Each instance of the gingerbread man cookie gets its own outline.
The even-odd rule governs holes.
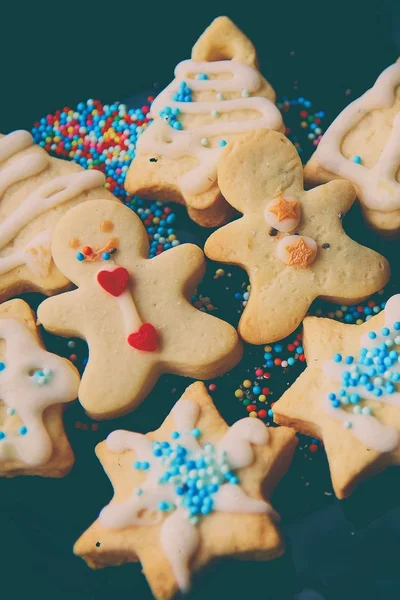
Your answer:
[[[178,64],[175,70],[175,79],[153,102],[150,114],[155,120],[141,136],[138,142],[136,156],[128,172],[125,188],[132,194],[185,204],[190,217],[202,226],[213,227],[226,222],[233,211],[225,201],[217,183],[217,164],[223,147],[246,131],[263,128],[284,129],[280,113],[274,104],[276,95],[270,85],[257,70],[257,58],[253,45],[228,17],[218,17],[205,31],[193,48],[191,60],[186,60]]]
[[[79,375],[72,363],[45,350],[35,323],[35,315],[24,301],[16,299],[5,303],[0,306],[0,402],[0,476],[10,477],[22,474],[50,477],[62,477],[70,470],[74,461],[73,453],[64,431],[62,418],[63,404],[76,399],[79,385]]]
[[[312,317],[305,319],[303,344],[308,366],[296,381],[274,406],[274,418],[276,422],[293,427],[303,433],[323,440],[329,462],[333,486],[336,494],[340,499],[348,496],[362,479],[392,465],[400,463],[400,294],[389,299],[383,312],[361,325],[346,325],[333,320]]]
[[[125,413],[134,408],[149,392],[161,374],[167,372],[203,379],[214,377],[232,368],[241,359],[242,349],[234,327],[194,308],[189,300],[204,271],[205,265],[203,252],[196,246],[187,244],[173,248],[153,259],[148,259],[148,242],[146,232],[139,218],[128,208],[119,203],[104,201],[91,201],[74,208],[59,222],[53,237],[52,252],[57,267],[78,286],[77,290],[47,300],[39,306],[38,317],[40,321],[49,331],[65,336],[77,336],[86,339],[89,345],[89,361],[84,373],[79,392],[79,399],[89,414],[101,419]]]
[[[286,428],[267,428],[259,419],[245,418],[228,427],[217,411],[203,384],[195,383],[188,388],[159,429],[146,435],[123,431],[115,431],[96,447],[96,453],[114,487],[114,496],[110,504],[102,510],[98,519],[82,536],[73,550],[94,568],[140,561],[155,598],[167,600],[179,590],[184,592],[189,589],[192,573],[216,558],[236,555],[265,560],[275,558],[283,553],[283,542],[276,527],[277,515],[265,498],[287,470],[297,443],[293,430]]]
[[[51,295],[69,288],[69,281],[55,267],[50,253],[51,234],[55,225],[62,215],[72,207],[87,200],[99,197],[112,200],[117,199],[104,189],[105,178],[103,174],[95,170],[84,170],[76,164],[50,157],[40,146],[34,145],[31,134],[26,131],[16,131],[4,136],[0,136],[0,301],[21,293],[32,291],[40,292],[46,295]]]
[[[223,194],[234,208],[243,213],[243,217],[221,228],[209,237],[205,246],[205,255],[214,260],[239,265],[248,271],[251,285],[250,297],[239,324],[239,332],[245,341],[255,344],[267,343],[282,339],[296,329],[317,296],[340,303],[355,303],[382,288],[389,278],[389,265],[383,257],[351,240],[342,229],[342,219],[353,203],[355,195],[352,185],[344,181],[335,181],[309,191],[304,191],[302,165],[294,146],[282,134],[272,131],[259,131],[250,133],[225,148],[218,167],[218,181]]]
[[[343,110],[330,126],[319,143],[318,147],[305,169],[306,182],[316,184],[329,181],[335,178],[344,178],[354,184],[367,223],[384,235],[393,236],[400,233],[400,63],[399,61],[386,69],[378,78],[373,87]]]

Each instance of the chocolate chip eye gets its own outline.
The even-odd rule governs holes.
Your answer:
[[[158,159],[153,157],[149,159],[150,162],[154,162],[153,163],[158,161]]]
[[[346,214],[340,211],[338,214],[339,219],[342,220],[345,215]]]
[[[322,243],[322,248],[325,249],[326,249],[330,248],[330,244],[328,243],[324,243],[323,245]]]
[[[276,236],[278,232],[276,229],[272,227],[269,231],[269,235],[272,236]]]
[[[109,254],[115,254],[117,252],[117,248],[113,248],[109,250]]]

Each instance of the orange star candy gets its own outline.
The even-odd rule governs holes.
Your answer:
[[[315,255],[315,251],[306,245],[303,238],[299,237],[298,241],[292,245],[287,247],[287,250],[289,254],[289,266],[296,265],[302,267],[307,267],[312,261]]]
[[[291,201],[284,198],[282,194],[278,198],[277,203],[273,206],[269,208],[269,211],[273,213],[277,216],[278,221],[280,222],[285,219],[290,218],[297,218],[297,214],[296,210],[298,203],[296,200]]]

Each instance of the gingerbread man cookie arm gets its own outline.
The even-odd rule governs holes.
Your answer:
[[[251,253],[251,231],[243,231],[243,225],[245,222],[245,216],[228,224],[212,233],[206,241],[204,248],[204,252],[209,259],[225,263],[229,263],[244,267],[244,263],[243,252],[247,250]]]
[[[83,338],[82,333],[82,326],[85,316],[81,306],[80,299],[82,294],[80,290],[76,289],[47,299],[40,304],[37,311],[38,323],[44,326],[45,329],[55,334],[67,337],[78,337]]]
[[[242,357],[243,350],[235,330],[231,325],[193,307],[190,301],[201,278],[205,269],[204,255],[200,248],[191,244],[185,244],[166,252],[149,262],[148,268],[158,272],[162,263],[162,271],[171,273],[171,277],[165,279],[164,301],[173,303],[178,293],[184,295],[180,304],[180,319],[175,322],[175,333],[180,345],[182,359],[179,361],[175,347],[171,346],[161,361],[161,370],[199,379],[208,379],[219,375],[234,367]],[[207,332],[207,335],[200,339],[192,335],[192,331]],[[173,276],[173,273],[179,273],[179,279]]]

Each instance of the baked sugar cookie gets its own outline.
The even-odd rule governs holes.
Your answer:
[[[277,423],[294,427],[297,431],[323,440],[329,462],[334,491],[339,498],[347,497],[361,480],[391,465],[400,464],[400,294],[389,299],[383,312],[361,325],[347,325],[328,319],[312,317],[305,319],[303,343],[308,367],[274,406],[274,418]]]
[[[104,187],[105,178],[103,174],[95,170],[85,170],[73,163],[50,157],[44,149],[34,144],[31,134],[26,131],[14,131],[8,135],[0,136],[0,301],[21,293],[33,291],[49,295],[57,293],[70,287],[69,281],[56,269],[51,256],[50,247],[52,230],[62,215],[73,206],[97,197],[116,200]]]
[[[119,203],[98,200],[84,203],[68,212],[56,227],[52,244],[52,252],[57,268],[77,285],[78,289],[44,301],[38,309],[38,319],[49,331],[64,336],[77,336],[87,340],[89,347],[89,360],[83,376],[79,392],[80,401],[89,414],[99,419],[123,414],[135,408],[150,391],[161,374],[167,372],[203,379],[215,377],[235,366],[242,356],[242,349],[234,327],[193,307],[190,298],[205,269],[204,253],[195,245],[187,244],[175,247],[152,259],[148,259],[148,239],[141,220],[128,208]]]
[[[272,131],[251,132],[227,146],[220,160],[218,171],[218,181],[224,196],[243,217],[219,229],[208,238],[205,247],[206,256],[214,260],[241,266],[248,272],[251,286],[250,297],[239,324],[239,333],[245,341],[255,344],[267,343],[282,339],[294,331],[304,317],[315,298],[320,297],[340,303],[356,303],[382,288],[389,278],[389,265],[383,257],[351,240],[343,230],[342,219],[355,200],[354,186],[344,181],[335,181],[309,191],[303,190],[303,171],[300,159],[292,143],[280,133]]]
[[[16,299],[0,305],[0,476],[12,477],[18,475],[39,475],[47,477],[62,477],[70,470],[74,461],[73,453],[65,434],[62,420],[63,404],[76,399],[79,385],[79,374],[73,365],[67,360],[45,350],[35,323],[35,317],[29,306],[24,301]]]
[[[186,60],[178,64],[175,70],[175,80],[152,102],[151,113],[154,121],[138,140],[136,156],[129,169],[126,181],[127,191],[145,198],[178,202],[187,206],[189,216],[202,226],[213,227],[227,222],[233,210],[225,201],[217,184],[217,164],[223,147],[247,131],[261,128],[284,129],[280,113],[275,104],[275,91],[257,70],[257,58],[253,45],[228,17],[219,17],[213,21],[193,47],[191,60]]]
[[[146,435],[123,431],[115,431],[96,447],[96,453],[114,488],[114,498],[101,512],[99,517],[77,542],[73,551],[94,568],[140,561],[154,596],[159,600],[168,600],[179,590],[185,593],[190,587],[191,575],[213,559],[225,556],[234,556],[266,560],[281,556],[285,547],[276,526],[278,517],[266,499],[287,469],[297,443],[293,430],[287,428],[267,429],[259,419],[245,418],[228,427],[217,411],[203,384],[195,383],[188,388],[159,429]]]
[[[400,61],[386,68],[378,78],[373,87],[343,110],[324,134],[315,152],[305,169],[306,182],[317,184],[337,178],[346,179],[354,184],[367,223],[384,235],[395,237],[400,231]]]

